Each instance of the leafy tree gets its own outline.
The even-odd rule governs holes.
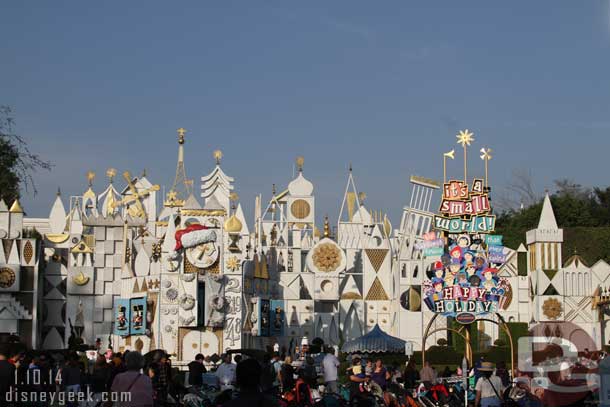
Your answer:
[[[43,160],[39,155],[32,153],[29,149],[25,140],[14,132],[14,121],[10,107],[6,106],[0,106],[0,197],[9,205],[16,199],[20,197],[21,187],[27,191],[30,190],[35,194],[37,192],[32,174],[38,169],[50,170],[52,166],[50,162]]]

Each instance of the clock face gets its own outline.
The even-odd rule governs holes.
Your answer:
[[[308,217],[311,211],[311,207],[307,201],[302,199],[297,199],[292,203],[291,208],[291,212],[293,216],[297,219],[304,219]]]
[[[188,260],[197,267],[202,268],[207,268],[211,266],[215,263],[219,256],[219,252],[214,242],[208,242],[190,248],[186,251]]]
[[[10,268],[6,267],[2,267],[4,268],[0,268],[0,288],[6,289],[12,287],[15,282],[16,278],[15,272]]]

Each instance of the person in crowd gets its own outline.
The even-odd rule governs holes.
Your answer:
[[[250,407],[275,407],[279,406],[278,401],[272,395],[262,392],[259,386],[262,373],[261,365],[254,359],[248,359],[239,363],[236,368],[236,384],[240,391],[238,397],[223,404],[223,407],[241,407],[245,406]]]
[[[282,391],[284,393],[292,390],[295,386],[295,380],[294,375],[295,371],[292,365],[292,359],[290,356],[286,356],[280,370],[280,379]]]
[[[383,366],[381,359],[377,359],[374,366],[373,371],[371,375],[371,380],[378,384],[384,392],[387,388],[387,383],[391,376],[389,371]]]
[[[510,385],[510,380],[509,373],[506,367],[506,363],[503,361],[499,361],[497,365],[495,374],[501,379],[503,387],[506,388]]]
[[[420,379],[419,373],[416,368],[415,360],[412,359],[407,362],[406,367],[403,374],[403,382],[406,389],[411,389],[415,388],[417,384]]]
[[[482,361],[478,369],[481,375],[479,379],[477,380],[475,388],[476,392],[475,407],[501,407],[501,396],[503,393],[504,388],[501,379],[494,374],[494,364],[490,362]]]
[[[15,381],[15,366],[7,360],[7,355],[3,351],[0,355],[0,405],[7,405],[7,397],[14,387]]]
[[[338,385],[337,385],[339,361],[335,355],[334,347],[327,347],[325,356],[322,361],[322,367],[324,378],[326,392],[333,394],[338,394]]]
[[[311,356],[307,356],[303,365],[299,368],[297,373],[300,378],[312,389],[317,388],[317,373],[314,360]]]
[[[66,400],[77,396],[69,396],[74,393],[75,395],[81,391],[81,385],[83,381],[83,374],[79,360],[78,354],[70,354],[67,365],[62,368],[60,375],[61,380],[60,385],[64,388],[66,395]],[[38,363],[38,359],[36,357],[32,363],[30,368],[32,369],[34,365]]]
[[[269,353],[265,353],[263,357],[263,362],[261,366],[261,370],[260,385],[262,391],[266,393],[277,394],[274,388],[274,383],[277,378],[277,374],[273,365],[272,360]]]
[[[272,361],[272,365],[275,371],[275,377],[273,385],[277,392],[279,392],[281,382],[280,379],[280,374],[282,365],[282,361],[280,360],[280,356],[278,352],[274,352],[273,354]]]
[[[449,366],[445,366],[444,371],[443,369],[442,376],[440,377],[446,378],[451,377],[452,373],[451,368],[450,370]]]
[[[202,386],[203,382],[203,376],[207,371],[203,363],[205,358],[204,358],[203,354],[200,353],[195,356],[195,360],[190,362],[188,365],[189,372],[188,379],[188,384],[192,386],[198,387]]]
[[[420,379],[425,386],[429,389],[436,380],[437,377],[436,372],[431,366],[429,362],[427,360],[420,372]]]
[[[362,372],[361,359],[358,357],[352,357],[352,366],[348,369],[347,373],[349,381],[350,397],[350,403],[354,403],[357,399],[361,399],[363,395],[361,391],[361,384],[369,382],[370,378],[366,377]]]
[[[144,366],[144,360],[141,354],[136,351],[131,351],[125,357],[125,363],[126,371],[117,375],[114,379],[111,388],[112,393],[119,394],[131,393],[130,401],[122,400],[115,404],[117,407],[151,407],[155,405],[153,399],[153,389],[151,381],[149,377],[141,373],[141,370]],[[164,404],[156,404],[161,406]]]
[[[94,402],[98,403],[102,401],[102,393],[107,392],[110,387],[111,368],[107,362],[105,356],[98,353],[93,369],[90,382],[90,390],[93,395]]]
[[[110,367],[111,369],[111,376],[109,380],[111,384],[117,375],[126,371],[126,369],[125,365],[123,361],[122,354],[118,352],[112,355]]]
[[[164,352],[159,352],[153,356],[153,363],[149,366],[148,373],[149,377],[151,380],[153,391],[153,397],[156,405],[163,406],[167,403],[169,391],[169,375],[167,361],[167,354]]]
[[[222,363],[216,371],[216,376],[217,376],[221,386],[229,386],[234,384],[236,379],[236,365],[232,362],[232,358],[230,354],[222,354],[221,357]]]

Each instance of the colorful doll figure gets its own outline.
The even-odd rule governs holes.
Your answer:
[[[120,306],[118,311],[117,320],[117,329],[119,330],[123,330],[127,329],[127,320],[125,314],[126,309],[124,306]]]
[[[474,263],[475,253],[469,250],[466,250],[463,255],[464,262],[467,263]]]
[[[142,315],[141,311],[135,311],[134,316],[132,320],[134,330],[135,329],[139,329],[142,327],[143,321]]]
[[[486,268],[483,273],[484,281],[483,279],[483,284],[482,284],[485,289],[490,290],[496,287],[496,284],[494,280],[494,276],[496,275],[497,271],[497,269],[493,268]]]
[[[472,287],[479,287],[481,282],[481,281],[480,277],[475,274],[475,275],[470,276],[469,279],[468,279],[471,286]]]
[[[475,267],[474,263],[470,262],[471,263],[466,263],[465,268],[468,278],[469,278],[474,275],[475,275],[476,271],[476,267]]]
[[[461,262],[462,258],[462,249],[458,246],[457,246],[450,250],[451,260],[453,262],[457,260],[457,261]]]
[[[449,272],[445,275],[444,279],[446,286],[453,286],[456,280],[457,274],[460,271],[461,267],[459,263],[452,263],[449,268]]]
[[[467,272],[463,271],[460,271],[457,276],[457,284],[462,287],[465,287],[469,285]]]
[[[434,278],[432,281],[432,285],[434,289],[434,291],[432,295],[432,300],[435,301],[441,300],[442,298],[443,283],[444,283],[443,279]]]
[[[445,272],[444,271],[444,266],[442,262],[440,261],[438,261],[434,263],[434,274],[435,278],[438,278],[443,279],[444,277]]]
[[[471,242],[469,236],[465,234],[461,235],[460,235],[457,240],[457,246],[459,247],[464,251],[469,247]]]
[[[485,256],[483,252],[478,252],[475,258],[475,267],[478,272],[478,274],[482,274],[483,270],[487,267],[487,261]]]

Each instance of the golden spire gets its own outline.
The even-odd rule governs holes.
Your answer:
[[[222,150],[218,149],[213,152],[214,159],[215,158],[217,166],[218,165],[220,165],[220,162],[223,156]]]
[[[235,204],[239,199],[239,197],[237,193],[236,192],[232,192],[229,194],[229,198],[232,203],[232,209],[235,210],[236,208],[236,204]]]
[[[18,199],[15,199],[10,209],[9,210],[10,213],[22,213],[24,212],[20,204]]]
[[[474,139],[474,134],[467,129],[465,130],[461,130],[456,137],[458,139],[457,143],[462,145],[464,152],[464,182],[467,183],[467,146],[470,146]]]
[[[117,173],[117,170],[113,168],[108,168],[107,172],[106,170],[106,175],[109,179],[109,181],[112,185],[113,181],[113,180]]]
[[[324,237],[327,238],[330,236],[330,229],[328,216],[325,216],[324,223]]]
[[[177,129],[178,137],[178,141],[180,145],[184,144],[185,140],[184,136],[185,136],[186,131],[185,129],[181,127],[182,128]]]
[[[303,171],[304,159],[304,157],[302,156],[298,156],[296,159],[296,163],[298,171],[301,172]]]
[[[96,175],[95,172],[91,171],[88,171],[86,175],[87,177],[89,187],[92,187],[93,181]]]

